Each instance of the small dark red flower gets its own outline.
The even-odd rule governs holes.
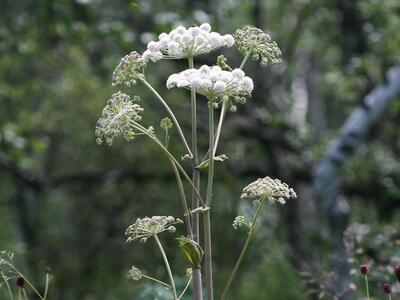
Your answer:
[[[397,279],[400,283],[400,265],[399,265],[395,267],[395,274],[397,278]]]
[[[18,287],[23,288],[25,283],[25,279],[21,276],[18,276],[16,279],[16,283]]]
[[[385,293],[390,294],[391,294],[392,290],[391,285],[388,283],[384,283],[383,285],[383,289]]]
[[[46,266],[45,268],[45,272],[48,274],[51,273],[52,270],[50,266]]]
[[[361,274],[363,275],[367,275],[369,270],[368,266],[366,265],[361,265],[360,270]]]

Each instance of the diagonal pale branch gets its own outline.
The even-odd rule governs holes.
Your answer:
[[[344,198],[340,196],[340,189],[341,169],[346,162],[350,160],[359,146],[364,143],[368,134],[384,116],[386,109],[400,96],[400,67],[395,67],[389,74],[388,82],[377,86],[371,93],[366,96],[363,106],[358,107],[353,111],[344,124],[337,138],[333,140],[325,153],[316,169],[313,186],[319,205],[320,204],[323,217],[329,222],[331,233],[331,241],[334,248],[334,258],[333,265],[340,281],[334,284],[343,291],[347,289],[350,283],[349,272],[346,249],[342,242],[342,235],[347,226],[349,211],[349,207]],[[353,294],[349,291],[343,299],[353,299]]]

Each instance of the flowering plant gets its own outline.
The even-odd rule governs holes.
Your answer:
[[[160,150],[169,162],[176,179],[183,211],[183,220],[170,216],[158,216],[139,218],[126,230],[127,242],[138,240],[144,242],[150,239],[155,241],[162,256],[169,279],[169,284],[148,275],[134,265],[129,272],[129,277],[135,280],[148,279],[164,286],[171,291],[171,297],[175,300],[181,299],[192,283],[194,300],[203,299],[202,275],[205,274],[206,299],[214,300],[211,226],[214,174],[214,162],[226,160],[226,155],[216,155],[220,136],[226,113],[236,111],[236,104],[244,104],[254,89],[253,80],[242,71],[250,57],[261,62],[261,66],[266,66],[270,63],[279,63],[281,54],[277,44],[265,32],[250,25],[238,30],[234,35],[212,32],[210,24],[204,24],[187,28],[180,26],[168,33],[161,33],[157,40],[149,42],[143,54],[134,51],[122,58],[113,75],[113,85],[122,85],[131,87],[139,82],[147,88],[163,106],[169,117],[161,119],[160,127],[166,132],[164,138],[158,137],[151,125],[142,125],[143,108],[138,104],[139,96],[132,97],[119,91],[113,95],[104,109],[96,127],[97,142],[112,144],[115,138],[121,137],[129,141],[138,136],[148,137]],[[184,88],[190,91],[191,107],[191,146],[187,141],[186,136],[172,109],[165,100],[146,79],[145,70],[148,63],[154,63],[163,59],[188,59],[188,69],[170,75],[166,82],[167,88]],[[267,199],[269,203],[277,202],[284,204],[286,199],[295,198],[296,194],[288,185],[276,179],[267,177],[257,180],[244,188],[241,198],[253,200],[256,207],[255,215],[251,221],[246,221],[243,216],[236,217],[233,223],[233,228],[245,227],[249,231],[241,253],[222,293],[221,299],[225,299],[250,242],[257,219]],[[189,266],[186,272],[187,282],[185,287],[179,294],[176,287],[174,275],[166,253],[158,236],[163,232],[176,233],[175,225],[185,224],[187,235],[177,238],[181,251]],[[197,136],[197,95],[202,95],[208,99],[209,145],[204,157],[200,161]],[[231,68],[224,56],[219,56],[215,66],[202,65],[197,69],[194,64],[194,58],[211,52],[223,47],[231,47],[235,45],[244,56],[242,63],[236,68]],[[176,155],[169,150],[169,136],[174,126],[185,149],[184,162],[179,161]],[[204,196],[200,191],[201,173],[202,169],[207,169],[207,190]],[[203,217],[204,233],[204,244],[200,242],[199,217]],[[192,191],[192,202],[188,205],[184,184],[188,184]],[[219,111],[219,121],[215,128],[214,114]],[[191,166],[191,177],[186,171]]]

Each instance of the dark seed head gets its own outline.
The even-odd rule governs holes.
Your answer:
[[[391,285],[388,283],[384,283],[383,285],[383,289],[385,293],[390,294],[391,294],[392,290]]]
[[[400,283],[400,265],[399,265],[395,267],[395,274],[397,278],[397,279]]]
[[[52,270],[50,266],[46,266],[45,268],[45,272],[48,274],[51,273]]]
[[[16,279],[16,283],[19,288],[23,288],[25,283],[25,279],[21,276],[18,276]]]
[[[366,265],[361,265],[360,270],[361,274],[363,275],[367,275],[369,270],[368,266]]]

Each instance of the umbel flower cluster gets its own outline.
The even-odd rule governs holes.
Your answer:
[[[198,69],[188,69],[179,73],[170,75],[166,84],[169,89],[174,87],[191,89],[193,88],[196,92],[209,98],[220,98],[223,96],[249,96],[254,88],[252,78],[245,76],[245,73],[240,69],[235,69],[232,71],[223,70],[218,66],[211,67],[204,65]]]
[[[276,201],[282,204],[286,203],[285,199],[296,198],[297,196],[294,190],[287,185],[286,183],[282,182],[278,179],[273,179],[268,176],[264,178],[260,178],[246,186],[243,190],[241,197],[243,199],[249,199],[257,201],[268,200],[272,203]]]
[[[239,50],[245,55],[251,50],[250,54],[254,60],[260,60],[260,66],[267,66],[270,61],[273,65],[274,64],[282,62],[281,57],[281,51],[277,45],[277,43],[271,39],[269,35],[258,28],[251,26],[245,26],[245,27],[236,31],[234,35],[236,44],[237,44]]]
[[[143,108],[138,104],[133,101],[140,101],[140,98],[136,95],[132,101],[129,95],[119,92],[117,92],[108,100],[107,105],[103,108],[102,114],[97,123],[95,132],[97,139],[97,143],[100,144],[105,140],[107,144],[112,145],[114,138],[119,136],[123,136],[128,141],[133,139],[137,135],[142,134],[131,126],[130,122],[139,122],[142,118],[140,114],[143,112]]]
[[[159,36],[158,41],[150,41],[147,46],[147,50],[143,53],[143,57],[146,62],[150,60],[154,62],[163,58],[178,59],[197,56],[211,51],[224,46],[231,47],[234,45],[234,40],[233,36],[229,34],[221,35],[220,33],[211,31],[211,27],[208,23],[204,23],[201,25],[187,28],[180,26],[168,33],[161,33]]]
[[[176,231],[176,227],[172,225],[180,224],[184,224],[182,220],[178,218],[174,218],[173,216],[154,216],[152,217],[138,218],[135,223],[129,226],[126,231],[127,241],[128,242],[139,240],[142,242],[146,242],[148,238],[163,232],[167,231],[172,233]]]
[[[136,84],[136,80],[143,77],[144,70],[146,66],[146,63],[144,59],[140,54],[134,51],[122,58],[119,64],[113,73],[113,85],[121,84],[129,87]]]

